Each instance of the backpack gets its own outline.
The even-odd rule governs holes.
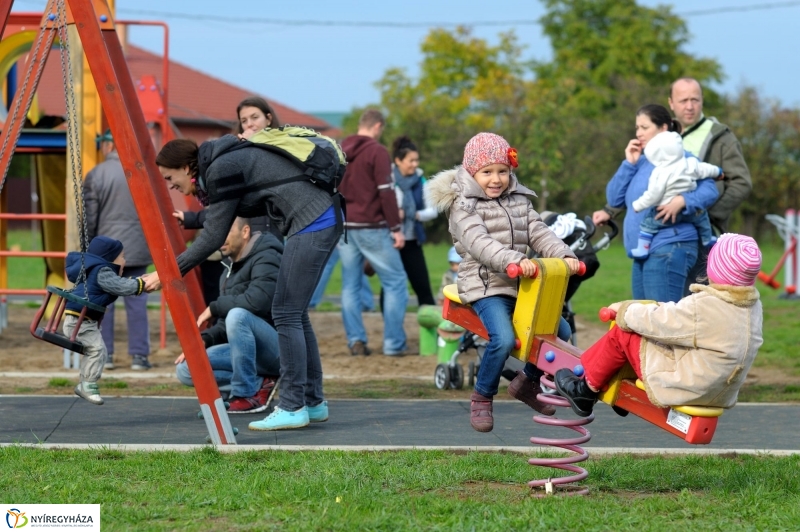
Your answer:
[[[298,181],[307,180],[328,192],[333,198],[337,227],[343,230],[343,215],[346,211],[345,200],[338,190],[345,172],[346,161],[344,152],[336,141],[309,128],[285,125],[277,128],[265,128],[255,133],[247,140],[241,142],[226,152],[253,146],[278,154],[294,163],[302,173],[295,176],[270,183],[267,188]]]

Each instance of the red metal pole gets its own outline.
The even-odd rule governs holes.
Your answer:
[[[0,0],[0,24],[2,24],[0,27],[0,38],[3,34],[13,5],[13,0]]]
[[[103,0],[67,0],[73,16],[109,123],[154,262],[158,271],[179,339],[187,360],[212,441],[216,443],[228,444],[236,441],[216,383],[194,318],[204,307],[198,285],[195,292],[199,302],[194,309],[187,285],[181,277],[173,250],[184,248],[177,225],[173,222],[171,203],[166,185],[155,164],[155,152],[108,7]]]

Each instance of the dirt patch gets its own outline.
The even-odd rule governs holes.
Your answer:
[[[433,387],[433,375],[438,359],[434,356],[419,356],[419,328],[414,314],[407,314],[404,322],[408,338],[409,356],[389,357],[380,354],[383,326],[380,313],[364,313],[364,320],[373,354],[367,357],[352,357],[349,353],[339,312],[312,312],[311,319],[318,338],[328,394],[333,397],[372,397],[459,398],[468,396],[468,390],[439,391]],[[192,390],[180,386],[170,374],[174,371],[174,358],[182,352],[169,314],[166,319],[166,349],[160,349],[160,310],[149,309],[153,369],[146,376],[160,375],[154,378],[135,378],[130,370],[130,358],[127,354],[127,327],[124,310],[118,307],[115,334],[115,369],[104,371],[101,387],[114,394],[173,395],[194,395]],[[30,336],[29,327],[36,309],[21,305],[9,305],[9,325],[0,336],[0,373],[52,373],[63,372],[65,376],[74,377],[74,371],[64,370],[62,350]],[[71,386],[49,386],[50,377],[0,376],[0,393],[39,393],[72,394]],[[748,377],[748,383],[763,385],[798,383],[779,369],[755,368]],[[577,333],[580,347],[589,346],[605,333],[607,327],[598,323],[586,323],[579,320]],[[460,360],[465,371],[474,354],[469,354]]]

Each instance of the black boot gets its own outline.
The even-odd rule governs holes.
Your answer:
[[[564,368],[556,372],[554,381],[559,394],[568,400],[573,410],[578,416],[587,417],[592,414],[592,409],[597,400],[599,393],[591,390],[585,380],[576,376],[571,370]]]

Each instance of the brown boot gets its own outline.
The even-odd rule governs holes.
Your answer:
[[[544,403],[537,399],[537,395],[542,392],[540,383],[531,381],[522,371],[518,371],[516,376],[509,385],[508,392],[510,396],[526,404],[543,415],[552,416],[556,410],[554,406]]]
[[[493,397],[485,397],[474,391],[471,395],[471,416],[470,420],[472,428],[479,432],[489,432],[493,430],[493,417],[492,413],[493,409]]]

